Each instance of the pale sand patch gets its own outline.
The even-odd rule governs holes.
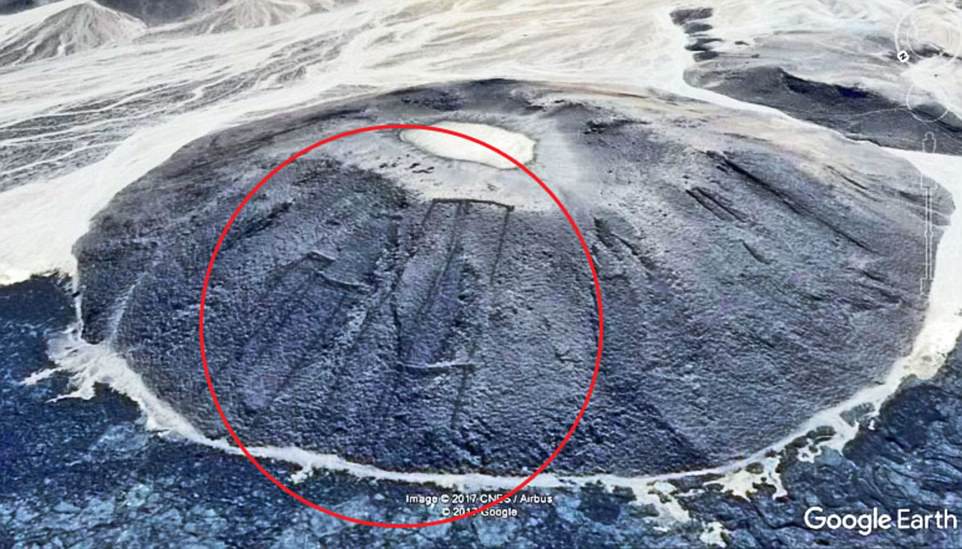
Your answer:
[[[485,164],[500,169],[508,169],[515,168],[514,163],[481,145],[456,136],[425,130],[406,130],[401,133],[401,139],[431,154],[447,158]],[[458,132],[485,142],[499,149],[522,163],[527,163],[534,158],[535,141],[522,134],[483,124],[452,122],[445,121],[433,125],[433,126]]]

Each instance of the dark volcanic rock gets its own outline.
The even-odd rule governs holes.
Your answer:
[[[811,530],[804,525],[804,514],[810,507],[821,507],[824,514],[870,514],[875,507],[882,514],[896,515],[900,508],[917,515],[948,511],[958,516],[962,507],[958,495],[962,480],[962,350],[957,349],[939,374],[931,380],[910,382],[882,407],[872,430],[865,429],[840,453],[830,450],[811,463],[796,461],[791,453],[781,466],[782,479],[789,496],[775,500],[767,493],[758,493],[749,501],[709,491],[685,502],[696,515],[719,518],[731,533],[731,545],[739,547],[856,547],[860,548],[903,547],[953,548],[962,545],[962,531],[955,527],[939,528],[909,529],[876,529],[866,536],[856,530]]]
[[[954,548],[962,545],[959,529],[878,530],[866,537],[849,530],[810,531],[801,520],[807,507],[818,505],[830,512],[862,512],[875,506],[888,513],[900,507],[919,513],[961,509],[958,495],[962,480],[962,355],[958,351],[934,379],[909,384],[883,407],[873,430],[863,430],[842,454],[827,452],[813,464],[793,460],[790,450],[780,469],[789,495],[774,501],[766,489],[746,501],[691,482],[692,491],[680,501],[696,520],[666,531],[650,521],[647,506],[633,504],[631,495],[590,485],[579,491],[552,491],[553,504],[521,507],[518,519],[477,517],[440,528],[405,530],[356,528],[307,508],[281,495],[243,458],[178,440],[146,435],[134,404],[105,388],[92,401],[49,401],[64,392],[66,379],[58,376],[25,388],[18,382],[48,364],[45,339],[63,330],[73,318],[71,302],[58,280],[36,279],[0,289],[0,378],[0,460],[7,482],[0,486],[0,547],[34,543],[176,545],[301,547],[305,545],[372,546],[392,544],[415,547],[485,546],[700,547],[700,523],[721,522],[730,547],[913,547]],[[404,504],[406,495],[449,495],[448,488],[363,481],[348,475],[319,475],[297,487],[302,494],[346,514],[375,520],[420,521],[437,518],[437,510]],[[277,475],[287,474],[282,464],[265,463]]]
[[[710,18],[713,14],[713,8],[679,8],[671,12],[671,17],[673,22],[678,25],[683,25]]]
[[[922,199],[915,170],[871,146],[851,143],[829,134],[798,135],[796,127],[673,97],[616,97],[498,80],[421,89],[280,116],[197,141],[118,195],[78,246],[86,338],[114,346],[159,394],[210,436],[222,435],[200,369],[196,334],[197,304],[203,273],[218,232],[247,189],[290,154],[323,136],[357,126],[402,120],[427,124],[450,120],[490,124],[527,134],[538,142],[531,167],[555,188],[584,230],[601,275],[606,309],[605,356],[596,394],[580,431],[556,463],[562,470],[654,473],[706,466],[761,447],[791,430],[814,409],[838,401],[886,369],[910,346],[924,301],[917,288],[923,262],[905,250],[921,249]],[[298,445],[390,468],[516,472],[538,466],[569,427],[589,379],[596,342],[593,293],[584,256],[563,219],[523,174],[428,155],[389,131],[349,138],[310,153],[274,178],[240,215],[220,253],[208,295],[207,346],[211,369],[224,409],[247,444]],[[945,192],[935,194],[936,221],[952,208]]]
[[[182,20],[215,8],[224,4],[228,0],[165,0],[161,1],[149,0],[97,0],[100,4],[129,14],[151,25],[168,23]]]
[[[854,139],[868,140],[884,146],[910,150],[922,150],[924,136],[930,132],[938,142],[937,153],[962,155],[962,121],[937,100],[901,76],[907,67],[891,55],[891,39],[884,37],[826,34],[801,33],[759,37],[752,46],[743,43],[732,48],[721,48],[718,43],[694,38],[688,48],[695,51],[696,64],[686,71],[685,78],[689,83],[744,101],[773,107],[795,118],[806,120],[837,130]],[[821,48],[818,44],[833,44],[832,48]],[[837,81],[841,73],[847,81]]]
[[[938,152],[949,154],[962,154],[962,121],[950,113],[940,117],[944,108],[934,102],[914,114],[902,103],[867,89],[811,81],[796,77],[775,66],[762,66],[730,71],[721,68],[726,62],[721,56],[715,68],[698,69],[689,73],[688,82],[741,100],[774,107],[793,116],[835,129],[853,138],[870,140],[884,146],[912,150],[922,150],[922,136],[931,131],[939,141]]]
[[[672,12],[671,17],[675,24],[681,26],[690,39],[686,46],[687,50],[694,52],[695,59],[700,61],[713,58],[718,55],[713,51],[722,40],[718,38],[707,34],[713,27],[704,21],[713,15],[713,10],[709,7],[699,9],[679,9]]]
[[[36,7],[51,2],[39,2],[36,0],[0,0],[0,15],[15,13]]]

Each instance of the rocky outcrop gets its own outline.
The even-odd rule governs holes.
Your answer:
[[[929,89],[913,81],[908,65],[898,58],[896,47],[889,35],[844,27],[829,27],[819,31],[778,32],[756,36],[751,42],[726,39],[724,32],[711,29],[711,12],[702,11],[696,23],[677,20],[691,38],[689,45],[696,63],[686,70],[685,79],[691,84],[744,101],[772,107],[794,117],[837,130],[854,139],[871,141],[883,146],[911,150],[923,150],[923,140],[928,133],[937,141],[937,153],[962,155],[962,121],[957,114],[958,102],[957,87],[947,77],[944,90]],[[943,70],[949,74],[958,69],[959,61],[945,53],[947,59]],[[944,55],[933,50],[929,56]]]

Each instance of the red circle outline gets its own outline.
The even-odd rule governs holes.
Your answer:
[[[201,360],[205,377],[213,402],[222,422],[240,450],[256,469],[284,492],[306,506],[341,520],[361,525],[385,528],[420,528],[450,523],[479,514],[507,500],[526,487],[552,463],[572,437],[587,410],[599,376],[604,338],[604,316],[601,287],[591,252],[580,229],[565,206],[550,188],[536,175],[519,161],[496,147],[476,138],[450,129],[425,125],[396,123],[362,127],[342,132],[320,140],[298,151],[272,170],[249,191],[234,210],[220,234],[209,260],[200,295],[198,332]],[[222,408],[213,385],[206,354],[205,331],[205,306],[210,279],[216,259],[230,229],[243,209],[252,198],[270,179],[299,158],[321,146],[354,135],[385,130],[418,130],[431,131],[461,138],[484,147],[509,161],[540,185],[560,210],[575,233],[588,262],[594,286],[598,319],[598,341],[592,377],[582,404],[574,421],[555,450],[536,470],[513,489],[487,504],[460,515],[418,523],[391,523],[366,520],[344,515],[315,503],[297,493],[266,470],[246,447],[232,427]]]

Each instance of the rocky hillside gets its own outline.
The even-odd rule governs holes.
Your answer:
[[[196,141],[119,194],[77,246],[86,339],[111,342],[158,394],[211,436],[222,435],[203,379],[197,347],[197,304],[203,273],[217,234],[244,193],[291,152],[343,129],[388,122],[484,124],[525,135],[535,142],[532,167],[557,191],[585,232],[602,278],[607,328],[602,375],[582,430],[556,463],[561,470],[630,473],[674,471],[716,464],[764,447],[818,410],[872,381],[907,350],[919,324],[925,297],[918,292],[923,266],[907,249],[922,249],[923,199],[916,170],[872,145],[855,143],[825,132],[800,133],[797,124],[656,93],[643,97],[505,81],[487,81],[416,89],[271,118]],[[250,444],[298,445],[393,469],[519,472],[540,464],[570,425],[590,377],[597,322],[587,264],[566,223],[535,184],[517,171],[431,155],[391,131],[351,138],[317,150],[276,176],[242,214],[221,251],[208,297],[208,356],[220,399],[240,435]],[[937,190],[933,199],[938,224],[953,207],[947,193]]]

